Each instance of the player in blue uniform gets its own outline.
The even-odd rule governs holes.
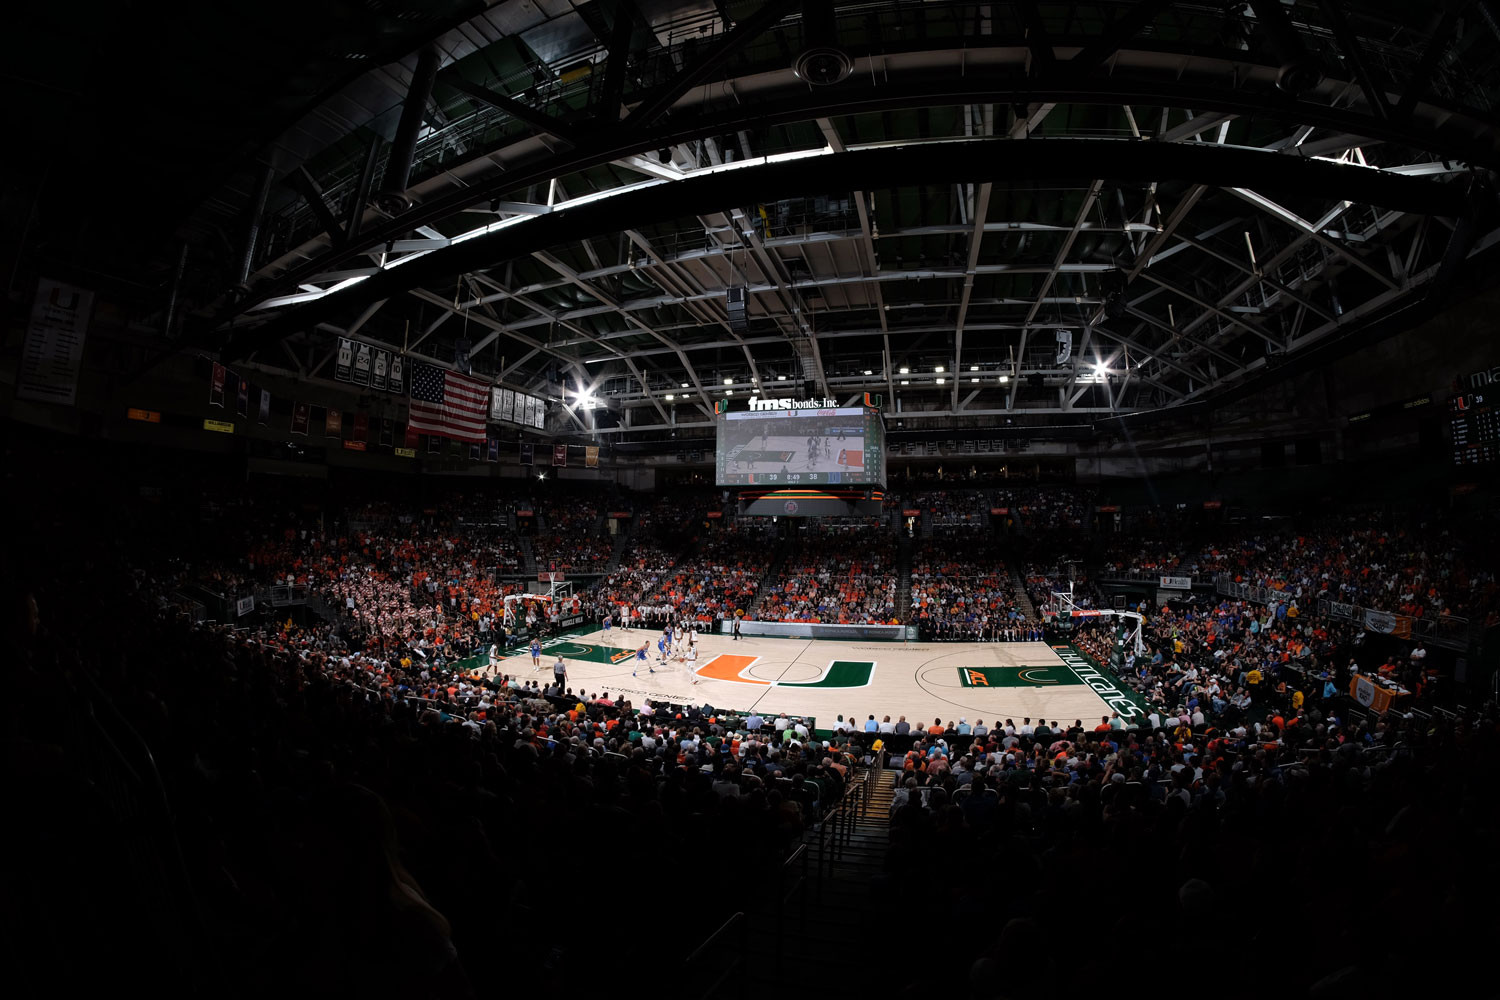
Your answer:
[[[643,643],[636,651],[637,668],[632,670],[632,677],[636,676],[639,665],[644,664],[648,664],[648,673],[654,674],[654,668],[649,665],[648,660],[648,643]]]
[[[540,670],[540,666],[541,644],[538,638],[533,638],[530,645],[530,652],[533,663],[533,669],[535,673]]]

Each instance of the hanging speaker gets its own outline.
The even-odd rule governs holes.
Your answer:
[[[746,308],[746,288],[742,286],[737,286],[726,289],[726,308],[729,325],[732,332],[739,334],[744,334],[748,332],[748,320]]]

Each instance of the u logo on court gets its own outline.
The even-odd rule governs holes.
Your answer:
[[[750,685],[807,688],[851,688],[867,686],[873,675],[876,661],[833,660],[821,672],[821,676],[815,680],[803,682],[771,681],[744,676],[744,672],[761,658],[757,656],[737,654],[719,654],[694,671],[701,677]]]

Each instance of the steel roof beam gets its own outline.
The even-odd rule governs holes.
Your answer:
[[[961,408],[958,402],[958,387],[957,374],[961,369],[964,331],[971,300],[976,269],[978,265],[992,185],[986,182],[980,184],[975,193],[974,203],[973,228],[969,240],[968,255],[964,275],[964,283],[957,314],[954,337],[954,360],[955,378],[952,393],[951,406],[956,410]]]
[[[580,277],[577,272],[549,253],[537,251],[532,256],[602,303],[611,306],[630,323],[657,340],[675,353],[684,370],[689,376],[707,413],[713,413],[713,405],[702,385],[699,376],[679,344],[634,317],[619,307],[619,303],[601,289]]]
[[[752,198],[771,199],[820,190],[849,190],[851,177],[868,181],[861,188],[895,186],[916,175],[943,182],[1041,176],[1066,177],[1092,162],[1110,161],[1113,175],[1129,182],[1168,172],[1178,176],[1198,176],[1221,186],[1294,187],[1313,195],[1335,187],[1340,196],[1400,209],[1424,205],[1439,214],[1450,204],[1461,214],[1459,194],[1437,181],[1384,174],[1364,168],[1206,144],[1170,145],[1124,141],[1034,139],[1007,145],[1002,156],[991,155],[1003,140],[985,139],[826,154],[777,162],[756,162],[736,170],[707,171],[680,181],[641,186],[559,212],[521,219],[501,230],[484,232],[445,248],[406,258],[401,264],[285,313],[263,326],[235,331],[235,350],[252,340],[277,340],[279,328],[306,329],[336,310],[354,308],[425,282],[485,269],[539,247],[553,246],[655,220],[675,218]],[[1177,209],[1181,214],[1195,196],[1190,195]],[[1143,254],[1135,268],[1143,267],[1150,254]]]

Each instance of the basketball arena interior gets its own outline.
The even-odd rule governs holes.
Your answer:
[[[1337,1000],[1436,987],[1492,994],[1500,833],[1500,585],[1500,5],[1493,0],[1057,0],[311,0],[295,5],[32,5],[8,36],[0,251],[7,288],[0,389],[4,414],[7,823],[4,954],[17,995],[516,997],[633,996],[1000,1000],[1162,990]]]

